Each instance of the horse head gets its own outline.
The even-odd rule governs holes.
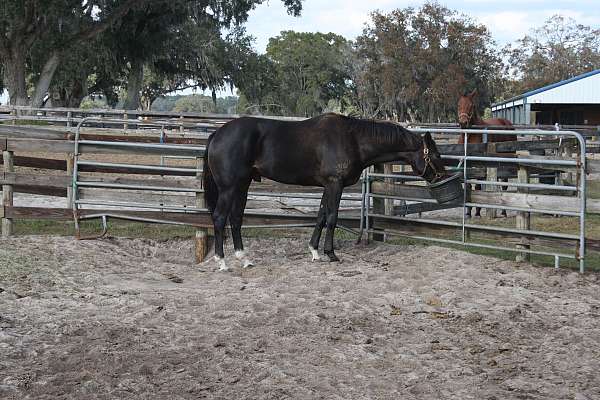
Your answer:
[[[458,120],[461,128],[465,129],[470,127],[474,118],[476,115],[476,108],[474,99],[477,93],[477,89],[475,89],[469,94],[463,95],[459,98],[458,105]]]
[[[411,165],[414,171],[430,183],[434,183],[442,179],[447,175],[439,152],[434,141],[428,131],[422,138],[422,146],[420,151],[416,152],[411,162]]]

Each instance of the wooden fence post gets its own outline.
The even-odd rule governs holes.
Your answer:
[[[498,181],[498,169],[499,168],[495,167],[489,168],[489,166],[486,170],[486,181]],[[495,219],[497,216],[497,209],[493,208],[486,208],[486,219]],[[499,190],[501,190],[500,187],[493,185],[486,185],[485,191],[489,192],[493,192]]]
[[[377,214],[385,214],[385,208],[384,199],[375,197],[373,199],[373,212]],[[385,173],[385,168],[383,164],[374,164],[374,173]],[[385,236],[381,233],[372,234],[372,239],[375,241],[384,241]],[[369,223],[370,229],[373,229],[374,227],[372,223]]]
[[[124,123],[124,130],[126,134],[128,129],[128,125],[127,121],[128,119],[128,115],[126,111],[123,115],[123,119],[127,122]]]
[[[180,133],[183,134],[184,132],[184,117],[181,113],[179,120],[180,118],[180,124],[181,122],[180,129]]]
[[[208,233],[206,228],[197,228],[195,235],[195,257],[197,263],[203,262],[208,252]],[[197,169],[196,176],[200,186],[203,190],[203,158],[196,158],[196,165]],[[205,208],[204,193],[196,192],[196,206],[199,208]]]
[[[73,112],[69,111],[67,113],[67,121],[66,125],[69,129],[72,125],[72,113]]]
[[[528,212],[518,211],[516,218],[516,228],[518,229],[529,230],[531,226],[530,215],[532,215]],[[519,166],[518,173],[518,183],[529,183],[529,172],[525,166]],[[530,261],[530,253],[518,253],[515,260],[519,262],[524,261]],[[528,249],[531,247],[526,244],[522,244],[517,246],[517,248]],[[518,192],[528,192],[527,189],[518,188]]]
[[[394,200],[392,199],[385,199],[384,202],[384,214],[387,216],[393,216],[394,214]],[[384,164],[384,173],[387,174],[392,174],[393,172],[393,165],[389,163],[385,163],[387,164]],[[384,181],[392,185],[395,183],[395,180],[391,178],[385,178]],[[384,235],[384,240],[385,242],[386,235]]]
[[[2,200],[3,210],[6,211],[6,207],[13,207],[13,185],[2,185]],[[3,151],[3,157],[4,173],[14,172],[13,151]],[[3,214],[2,223],[2,237],[7,238],[12,235],[13,231],[13,223],[12,219],[8,218]]]
[[[67,155],[66,162],[66,172],[69,177],[72,177],[73,173],[74,165],[74,155],[70,153],[70,154]],[[73,188],[71,184],[67,188],[67,206],[68,208],[72,208],[73,204]]]

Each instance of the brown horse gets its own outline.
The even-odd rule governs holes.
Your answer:
[[[458,103],[458,119],[461,129],[467,129],[476,126],[481,126],[508,127],[506,129],[513,129],[511,121],[502,118],[482,119],[480,117],[474,100],[477,94],[476,88],[469,94],[461,96]],[[496,142],[517,141],[517,136],[513,134],[499,135],[496,134],[492,135],[488,135],[488,142]],[[468,143],[483,143],[483,134],[468,134]],[[468,219],[471,217],[471,207],[467,207],[465,215]],[[477,207],[475,213],[475,217],[480,217],[481,208]],[[464,144],[464,135],[459,136],[459,144]],[[502,216],[506,217],[506,210],[501,211]],[[480,185],[476,185],[476,189],[480,189]],[[504,177],[503,182],[509,180]]]

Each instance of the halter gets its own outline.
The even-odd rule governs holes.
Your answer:
[[[469,113],[462,112],[458,114],[459,120],[459,122],[462,116],[466,116],[467,118],[467,123],[470,123],[473,117],[473,112]]]
[[[428,167],[432,169],[434,173],[435,179],[436,180],[437,180],[443,177],[443,174],[440,174],[431,160],[429,153],[429,149],[425,143],[424,142],[423,154],[423,158],[425,165],[423,171],[420,175],[423,179],[424,177]]]

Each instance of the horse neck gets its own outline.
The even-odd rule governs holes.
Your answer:
[[[365,166],[372,165],[374,160],[377,162],[381,162],[397,160],[403,158],[403,153],[410,153],[418,151],[422,146],[422,138],[417,134],[411,132],[397,125],[391,123],[387,123],[370,121],[362,121],[367,123],[362,125],[360,129],[354,130],[361,155],[361,160]]]

